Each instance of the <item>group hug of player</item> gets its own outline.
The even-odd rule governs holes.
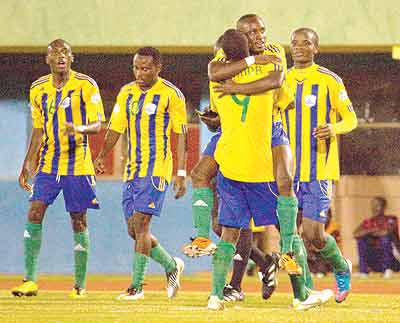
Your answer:
[[[294,67],[287,71],[284,49],[278,44],[266,42],[264,22],[257,15],[249,14],[238,19],[236,29],[228,29],[217,41],[214,58],[208,65],[210,84],[210,108],[200,114],[200,119],[216,132],[192,173],[194,227],[198,230],[195,239],[184,247],[184,253],[191,257],[212,255],[212,289],[208,304],[209,310],[224,310],[224,300],[243,300],[244,295],[240,287],[247,261],[251,257],[261,269],[263,298],[269,299],[277,285],[277,271],[283,268],[289,275],[293,290],[293,309],[304,310],[323,304],[333,296],[332,290],[315,291],[307,263],[307,253],[303,240],[332,264],[336,280],[335,299],[339,303],[345,300],[350,290],[351,262],[342,256],[334,238],[324,232],[324,227],[331,198],[333,181],[339,179],[339,165],[337,135],[346,133],[357,127],[357,119],[341,79],[331,71],[314,63],[314,57],[318,51],[319,40],[316,32],[308,28],[299,28],[290,35],[290,46]],[[161,264],[166,272],[169,299],[177,294],[184,265],[182,260],[169,254],[149,231],[152,215],[160,216],[166,190],[172,178],[171,129],[178,135],[177,152],[178,172],[173,185],[177,199],[186,193],[186,109],[184,96],[178,88],[160,76],[161,58],[157,49],[150,47],[139,48],[133,59],[134,81],[122,87],[116,101],[102,148],[93,165],[87,136],[100,131],[104,115],[99,89],[93,79],[70,69],[73,58],[71,46],[59,38],[48,45],[46,60],[52,73],[33,82],[29,93],[33,123],[31,139],[19,179],[20,186],[31,193],[29,213],[24,233],[25,276],[23,284],[14,288],[11,293],[16,296],[32,296],[38,293],[36,271],[42,236],[42,223],[46,209],[63,190],[66,210],[70,213],[74,233],[75,285],[70,296],[76,298],[85,297],[89,241],[86,214],[88,208],[99,208],[95,193],[94,175],[104,173],[104,159],[117,142],[121,134],[127,134],[127,162],[124,175],[122,206],[129,234],[135,242],[131,286],[117,299],[133,301],[144,298],[143,281],[150,257]],[[280,254],[265,255],[251,243],[250,220],[257,226],[275,225],[280,231]],[[218,202],[218,208],[213,227],[220,238],[217,245],[210,240],[212,210]],[[241,261],[234,261],[232,282],[227,286],[226,280],[233,258]],[[303,221],[300,236],[296,223],[298,209],[302,212]],[[33,186],[28,185],[29,177],[33,177]]]

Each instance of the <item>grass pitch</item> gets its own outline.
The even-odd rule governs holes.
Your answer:
[[[246,298],[244,302],[234,303],[228,303],[225,312],[211,312],[206,309],[208,292],[182,291],[172,302],[167,299],[165,291],[145,290],[145,299],[134,302],[121,301],[115,300],[120,291],[94,291],[90,290],[87,298],[78,300],[68,298],[69,290],[62,291],[40,290],[37,297],[16,298],[12,297],[9,290],[1,289],[0,294],[0,323],[22,322],[81,323],[87,322],[104,323],[122,323],[126,322],[145,323],[153,322],[158,323],[170,322],[177,323],[191,322],[196,323],[225,322],[229,323],[242,322],[295,323],[308,322],[322,323],[339,322],[353,322],[357,323],[366,322],[385,322],[396,323],[400,322],[400,294],[367,294],[353,293],[343,304],[337,304],[332,300],[322,307],[303,312],[295,312],[289,307],[292,298],[291,294],[279,291],[268,301],[262,300],[258,293],[246,293]],[[399,284],[400,280],[385,281],[376,279],[368,284]],[[164,276],[152,276],[150,281],[164,282]],[[190,282],[190,277],[186,277],[185,281]],[[5,281],[4,276],[0,281]]]

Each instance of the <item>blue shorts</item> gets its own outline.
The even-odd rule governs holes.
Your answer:
[[[317,180],[310,182],[301,182],[294,185],[299,204],[299,208],[303,210],[303,217],[322,223],[326,223],[327,219],[327,213],[330,206],[332,196],[333,182],[330,180]]]
[[[273,148],[277,146],[284,145],[289,145],[289,140],[286,133],[283,128],[282,123],[282,122],[278,121],[280,122],[273,122],[272,125],[272,136],[271,147]]]
[[[256,226],[269,225],[278,223],[276,212],[278,192],[276,182],[252,183],[240,182],[229,179],[223,176],[219,171],[217,177],[217,189],[219,205],[218,215],[219,219],[219,224],[230,227],[241,228],[248,228],[252,217]]]
[[[221,132],[219,130],[219,132],[212,136],[210,141],[207,145],[204,151],[203,150],[203,155],[207,156],[214,157],[214,155],[218,141],[221,136]]]
[[[122,203],[123,210],[126,220],[136,212],[159,216],[161,212],[168,184],[164,177],[148,176],[146,177],[136,177],[135,179],[128,181],[123,184]]]
[[[84,212],[89,208],[94,209],[99,209],[99,204],[96,198],[95,189],[96,182],[94,176],[88,175],[83,175],[79,176],[69,175],[61,176],[39,172],[35,177],[33,181],[33,191],[29,201],[41,201],[50,206],[53,203],[62,189],[64,198],[66,211],[69,212],[79,213]]]

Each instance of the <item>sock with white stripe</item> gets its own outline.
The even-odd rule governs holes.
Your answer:
[[[211,219],[211,213],[213,208],[214,198],[213,190],[207,187],[203,187],[201,188],[194,188],[192,196],[192,213],[194,226],[197,231],[197,237],[209,238],[210,233]]]
[[[37,260],[40,250],[42,238],[42,224],[35,224],[27,222],[25,226],[24,237],[24,251],[25,273],[25,280],[32,281],[36,282],[37,277],[36,273],[37,269]]]
[[[74,247],[75,269],[75,287],[85,288],[86,284],[87,269],[89,249],[90,243],[88,230],[81,232],[74,232]]]

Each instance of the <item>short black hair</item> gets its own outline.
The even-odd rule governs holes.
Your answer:
[[[214,45],[214,56],[218,50],[222,48],[223,34],[217,39],[217,40]]]
[[[68,42],[63,39],[56,39],[52,41],[48,44],[48,48],[51,47],[52,47],[57,44],[62,43],[66,45],[72,50],[72,47],[69,42]]]
[[[238,27],[238,24],[242,22],[244,20],[245,20],[249,18],[256,18],[261,19],[261,17],[256,14],[252,13],[248,14],[242,16],[238,19],[236,23]]]
[[[318,47],[319,45],[319,36],[315,30],[311,28],[307,27],[302,27],[293,31],[292,34],[299,32],[307,32],[312,34],[314,39],[314,45]]]
[[[239,60],[244,58],[248,56],[248,42],[247,38],[244,34],[239,31],[235,29],[227,29],[223,35],[222,40],[222,48],[228,60]]]
[[[386,198],[385,198],[381,196],[377,196],[373,198],[378,201],[383,209],[386,209],[387,205],[387,201]]]
[[[158,65],[162,63],[161,56],[159,50],[153,47],[140,47],[135,53],[135,55],[146,56],[151,56],[155,65]]]

